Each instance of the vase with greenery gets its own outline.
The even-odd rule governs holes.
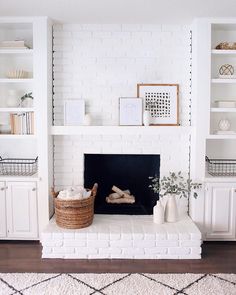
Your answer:
[[[168,199],[166,204],[165,213],[165,217],[167,222],[173,222],[177,221],[178,217],[178,213],[175,196],[181,197],[189,198],[191,191],[196,199],[198,195],[197,190],[201,188],[202,184],[193,182],[190,178],[185,178],[180,171],[176,173],[171,171],[168,176],[165,176],[160,179],[158,176],[150,177],[151,183],[149,186],[153,192],[161,197],[168,196]]]
[[[32,94],[32,92],[28,93],[26,93],[20,98],[21,104],[20,102],[21,107],[32,107],[33,102],[33,98],[34,98]]]

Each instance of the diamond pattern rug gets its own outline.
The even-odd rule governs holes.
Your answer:
[[[113,273],[95,274],[86,273],[82,274],[76,273],[59,274],[33,273],[0,273],[0,295],[38,295],[75,295],[73,294],[86,295],[90,294],[97,295],[157,295],[175,295],[179,294],[186,295],[236,295],[236,274],[192,274],[188,273],[184,274],[150,274],[146,273],[130,274]]]

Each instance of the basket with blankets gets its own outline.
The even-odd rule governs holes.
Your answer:
[[[54,199],[55,212],[56,220],[57,225],[64,228],[73,229],[77,229],[87,227],[92,224],[93,220],[94,212],[94,202],[97,191],[98,184],[94,184],[93,189],[86,189],[82,187],[76,187],[65,190],[59,192],[55,192],[52,188],[52,195]]]

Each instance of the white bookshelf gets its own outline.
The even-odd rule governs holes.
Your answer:
[[[30,176],[8,176],[0,175],[0,182],[12,182],[30,184],[36,187],[37,197],[37,237],[34,232],[33,239],[39,239],[40,231],[48,224],[50,212],[49,203],[49,189],[52,185],[53,173],[52,165],[50,159],[52,159],[52,138],[49,134],[49,127],[51,124],[52,78],[52,22],[46,17],[8,17],[0,19],[0,41],[22,39],[30,49],[8,48],[0,48],[0,61],[1,65],[0,74],[0,119],[13,113],[17,113],[34,112],[34,134],[5,134],[5,132],[0,132],[0,155],[3,158],[34,158],[38,157],[38,170],[37,174]],[[34,97],[33,102],[33,107],[8,107],[7,104],[9,89],[16,90],[19,95],[19,104],[22,96],[26,93],[32,92]],[[29,72],[29,78],[19,79],[14,79],[6,78],[7,72],[16,69],[23,70]],[[20,239],[27,239],[27,233],[25,237],[20,234]],[[22,216],[23,219],[30,218]]]
[[[235,55],[236,57],[236,50],[226,50],[212,49],[211,51],[212,55],[227,55],[225,56]]]
[[[219,113],[223,112],[224,113],[234,113],[236,112],[236,108],[218,108],[212,107],[211,110],[211,112]]]

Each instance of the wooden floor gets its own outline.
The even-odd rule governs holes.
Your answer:
[[[236,273],[236,242],[205,242],[203,245],[203,258],[200,260],[73,260],[51,259],[41,259],[41,246],[39,242],[26,242],[0,241],[0,272],[43,272],[52,273],[74,272],[78,273],[89,272],[93,273],[116,272],[124,272],[133,273],[137,272],[156,273],[183,273],[187,272],[198,273]]]

